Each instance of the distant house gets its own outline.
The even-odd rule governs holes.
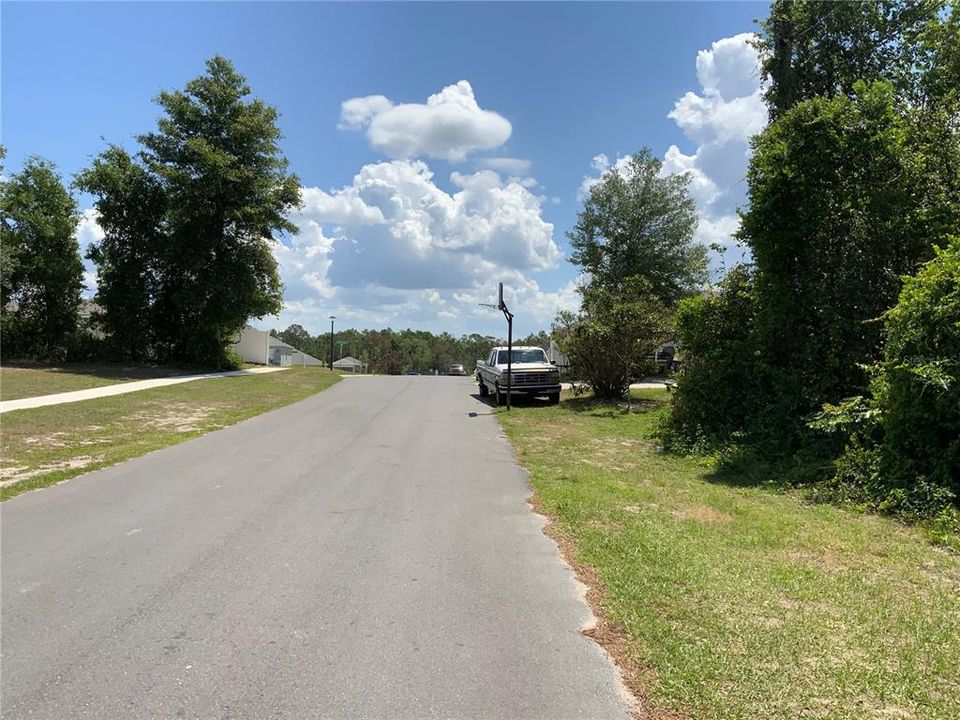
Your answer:
[[[273,336],[269,332],[257,330],[247,325],[239,334],[232,344],[232,350],[242,357],[245,362],[262,365],[285,366],[324,366],[323,362],[301,351]]]
[[[333,363],[333,369],[343,371],[341,372],[364,373],[367,371],[367,364],[351,356],[347,356],[338,360]]]

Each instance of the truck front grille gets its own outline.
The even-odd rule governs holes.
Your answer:
[[[515,372],[512,376],[512,386],[549,384],[558,382],[558,378],[554,373],[546,372]]]

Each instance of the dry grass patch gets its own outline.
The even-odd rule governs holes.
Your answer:
[[[282,372],[243,376],[214,378],[86,401],[6,413],[2,416],[3,430],[0,445],[6,475],[0,475],[0,499],[6,499],[19,493],[171,445],[299,400],[326,388],[339,380],[339,376],[320,368],[293,368]]]

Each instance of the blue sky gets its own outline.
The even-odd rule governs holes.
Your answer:
[[[673,170],[692,171],[694,195],[702,212],[699,239],[728,243],[742,194],[748,135],[763,126],[754,55],[744,37],[768,8],[764,3],[505,4],[171,3],[2,3],[2,141],[8,151],[6,172],[16,171],[29,153],[52,159],[68,179],[111,141],[135,149],[134,135],[153,128],[159,110],[151,101],[159,90],[177,88],[203,71],[203,60],[217,53],[230,57],[258,95],[281,111],[282,147],[304,187],[305,207],[294,216],[301,235],[276,249],[286,290],[284,313],[258,324],[275,326],[298,322],[317,333],[330,313],[353,327],[411,327],[460,333],[501,331],[502,320],[476,305],[493,297],[498,280],[506,282],[521,334],[548,326],[557,309],[576,304],[566,238],[589,182],[640,147],[648,146]],[[88,211],[79,231],[82,245],[97,239],[95,214]]]

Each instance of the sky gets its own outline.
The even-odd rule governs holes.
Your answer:
[[[576,309],[578,269],[569,262],[569,232],[591,184],[645,146],[664,161],[664,172],[688,172],[700,215],[697,241],[723,244],[727,267],[744,256],[730,236],[737,228],[736,208],[743,203],[750,137],[766,124],[756,54],[748,42],[766,3],[360,3],[16,2],[0,3],[0,141],[8,149],[4,172],[14,172],[34,153],[55,162],[67,182],[111,142],[136,151],[135,135],[154,129],[160,110],[153,101],[159,91],[177,89],[204,71],[204,59],[223,54],[247,79],[255,95],[278,109],[282,150],[302,183],[303,206],[290,216],[301,232],[273,243],[285,289],[284,310],[253,325],[282,328],[294,322],[321,334],[334,314],[338,327],[411,329],[504,335],[502,315],[479,304],[495,301],[498,282],[503,282],[518,336],[547,328],[559,309]],[[90,196],[76,195],[84,214],[77,233],[82,249],[102,236]],[[88,294],[96,285],[95,269],[87,262]]]

